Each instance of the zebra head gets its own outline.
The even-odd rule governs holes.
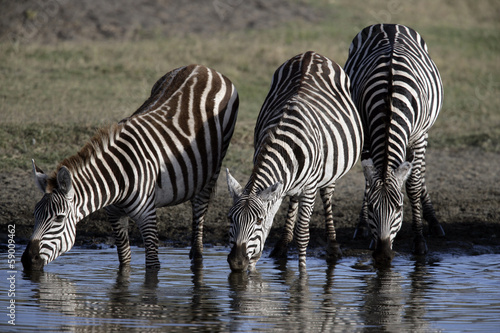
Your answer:
[[[26,248],[22,256],[22,263],[25,270],[42,270],[44,266],[72,248],[75,240],[76,230],[76,216],[74,206],[74,197],[75,193],[72,184],[72,178],[68,169],[64,165],[59,169],[54,179],[47,176],[43,171],[36,167],[35,162],[33,161],[33,172],[36,184],[44,194],[43,198],[36,204],[34,212],[35,222],[34,231]]]
[[[368,206],[368,222],[372,235],[372,239],[375,243],[375,250],[373,254],[374,259],[377,264],[385,265],[390,263],[394,256],[392,249],[393,241],[402,224],[403,218],[403,202],[404,196],[402,190],[403,185],[411,172],[411,164],[408,162],[403,162],[399,167],[388,172],[385,178],[382,178],[380,171],[373,164],[372,159],[362,160],[362,164],[367,184],[367,190],[365,195],[365,199]]]
[[[244,192],[241,186],[231,175],[227,169],[227,176],[228,188],[233,200],[233,205],[228,214],[230,222],[229,241],[230,241],[231,251],[228,257],[228,262],[232,271],[243,271],[254,268],[262,253],[264,245],[272,225],[274,217],[281,203],[283,183],[280,181],[257,193],[252,193],[248,194]]]

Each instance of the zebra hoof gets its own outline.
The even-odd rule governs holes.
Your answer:
[[[415,255],[425,255],[428,251],[427,245],[423,237],[416,237],[414,243],[414,251],[413,251]]]
[[[127,263],[120,263],[119,268],[119,274],[123,275],[125,274],[129,274],[131,270],[130,262],[125,262]]]
[[[198,250],[193,247],[192,247],[189,254],[189,258],[194,261],[195,260],[199,260],[203,258],[202,250],[201,252],[198,248]]]
[[[191,269],[193,273],[198,274],[202,271],[203,267],[203,259],[201,258],[191,259]]]
[[[299,272],[304,273],[307,271],[307,267],[305,258],[303,259],[299,259]]]
[[[429,234],[435,236],[440,237],[444,237],[445,235],[444,229],[442,227],[439,223],[435,223],[437,224],[431,225],[429,227]]]
[[[342,252],[340,248],[340,245],[336,242],[332,242],[328,244],[326,251],[326,257],[327,263],[332,264],[337,262],[342,256]]]
[[[146,267],[146,271],[150,272],[159,271],[161,267],[160,263],[158,262],[159,263],[147,264]]]
[[[365,226],[358,226],[355,230],[353,237],[353,239],[365,239],[369,238],[370,234],[370,230]]]
[[[280,243],[277,243],[273,250],[272,251],[269,256],[273,258],[280,259],[282,259],[287,258],[288,248],[287,246]]]

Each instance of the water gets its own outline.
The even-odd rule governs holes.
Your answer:
[[[133,332],[198,331],[248,332],[254,331],[325,332],[385,331],[442,332],[486,331],[497,332],[500,328],[500,255],[488,254],[473,256],[436,254],[422,263],[398,255],[389,271],[377,271],[361,262],[359,258],[344,258],[334,267],[328,268],[322,259],[308,258],[308,273],[299,273],[296,260],[291,259],[285,267],[268,258],[259,260],[257,272],[231,275],[226,261],[227,247],[205,248],[203,269],[191,270],[187,249],[160,248],[162,267],[158,273],[146,273],[144,267],[144,249],[133,248],[131,268],[127,271],[119,271],[116,249],[95,250],[75,248],[49,264],[40,275],[26,276],[19,267],[15,284],[15,328],[7,324],[8,286],[6,265],[2,263],[0,275],[1,309],[1,331]]]

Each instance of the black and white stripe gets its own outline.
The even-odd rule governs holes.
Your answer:
[[[39,269],[72,247],[75,239],[75,226],[82,218],[105,206],[113,228],[121,265],[131,261],[128,234],[128,216],[137,223],[145,243],[147,267],[160,267],[157,253],[158,241],[156,218],[156,208],[173,205],[190,200],[192,204],[193,218],[193,228],[191,258],[202,258],[202,237],[204,216],[234,129],[239,101],[236,89],[228,79],[218,72],[200,65],[189,65],[167,73],[153,87],[150,98],[130,117],[111,127],[100,130],[79,153],[63,161],[51,177],[47,176],[32,163],[36,183],[45,195],[35,208],[35,230],[23,257],[24,268]]]
[[[402,187],[406,182],[406,190],[412,206],[416,253],[424,253],[428,250],[422,233],[422,206],[424,216],[437,233],[443,234],[434,212],[425,183],[425,153],[427,142],[428,131],[436,120],[441,108],[443,97],[442,83],[438,70],[429,56],[426,44],[417,32],[405,26],[392,24],[377,24],[365,28],[353,39],[345,69],[351,80],[352,97],[361,115],[365,134],[365,141],[362,162],[367,182],[363,207],[358,228],[369,222],[372,236],[376,244],[375,259],[389,262],[392,258],[392,244],[395,236],[400,229],[403,217],[403,198]]]
[[[296,239],[299,247],[299,265],[305,268],[306,250],[309,239],[309,222],[317,190],[325,191],[321,194],[331,198],[336,180],[343,176],[356,163],[361,151],[363,137],[360,118],[350,97],[348,77],[336,63],[314,52],[307,52],[293,57],[278,68],[274,74],[270,90],[262,107],[256,124],[254,142],[255,146],[254,169],[246,186],[242,188],[228,172],[228,187],[235,203],[228,213],[231,224],[229,235],[232,249],[228,259],[232,270],[244,270],[255,265],[261,255],[275,215],[284,197],[288,196],[292,197],[290,212],[292,217],[298,215],[295,230]],[[327,219],[328,240],[332,247],[337,247],[333,219]]]

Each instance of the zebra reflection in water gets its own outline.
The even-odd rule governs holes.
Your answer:
[[[425,320],[426,310],[426,294],[430,292],[429,289],[432,285],[432,277],[428,275],[426,264],[417,260],[412,271],[405,277],[399,272],[392,269],[378,269],[374,275],[365,275],[361,278],[365,285],[363,294],[361,316],[363,325],[370,327],[375,327],[380,331],[394,332],[404,330],[416,332],[424,332],[430,330],[429,322]]]

